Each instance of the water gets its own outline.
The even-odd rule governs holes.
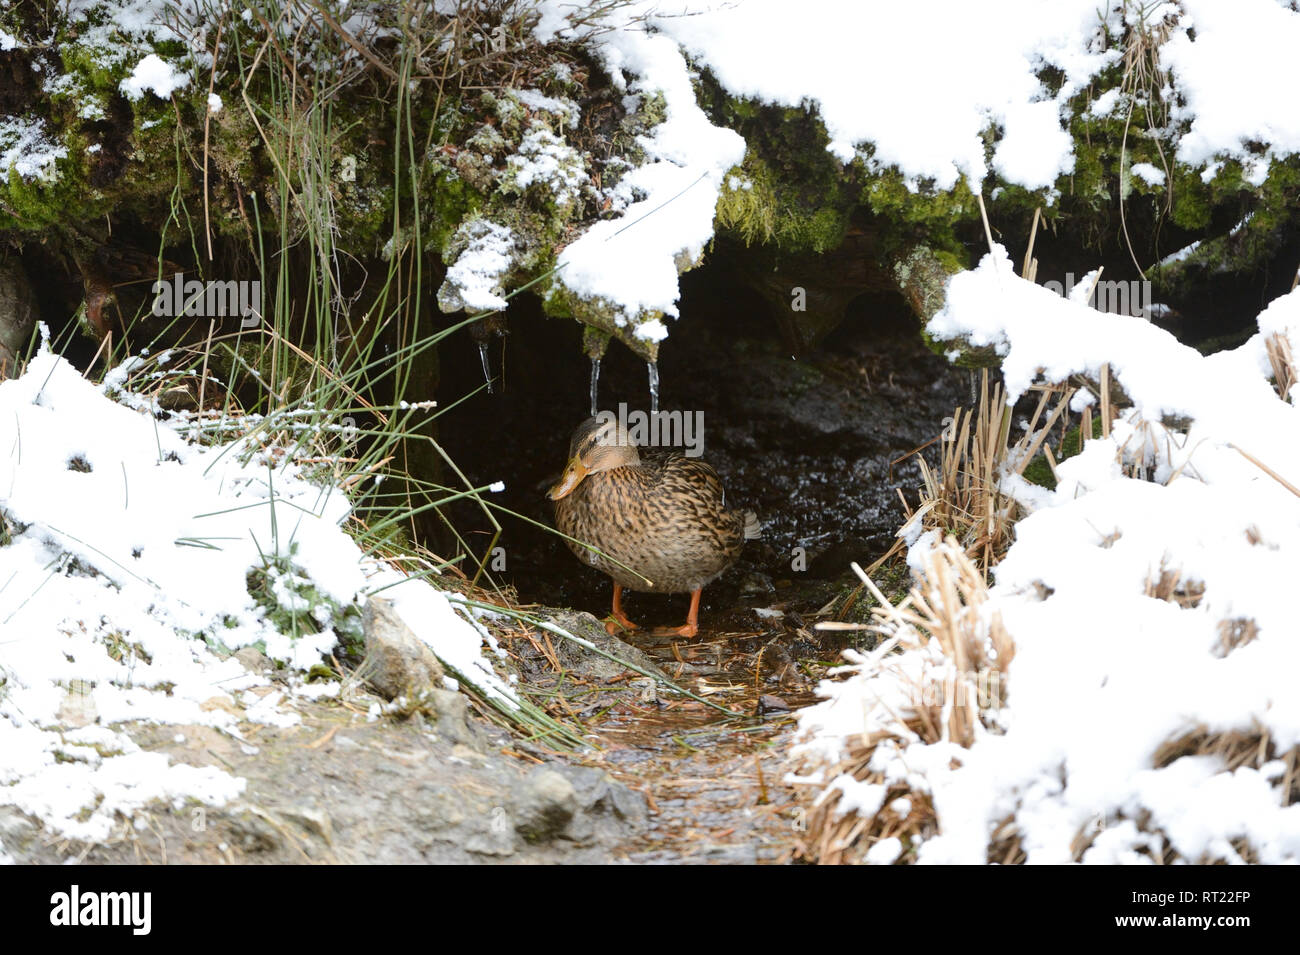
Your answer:
[[[649,385],[651,408],[651,413],[657,413],[659,409],[659,373],[656,361],[647,363],[649,381]]]
[[[590,413],[593,417],[597,414],[598,406],[598,390],[601,366],[601,359],[593,357],[591,361],[590,384]]]
[[[488,346],[486,342],[478,342],[478,348],[483,372],[488,394],[494,393],[490,362],[488,351]]]

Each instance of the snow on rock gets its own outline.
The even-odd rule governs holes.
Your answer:
[[[514,265],[516,238],[511,228],[480,218],[473,218],[461,225],[452,243],[463,245],[463,250],[451,265],[438,293],[439,305],[443,311],[499,311],[508,307],[503,284]]]
[[[535,185],[543,187],[560,208],[571,205],[580,194],[587,179],[581,155],[543,125],[534,123],[522,139],[518,152],[509,157],[507,164],[515,189],[523,190]]]
[[[981,136],[991,123],[1002,131],[991,165],[1004,179],[1033,189],[1049,185],[1073,168],[1073,147],[1062,123],[1066,101],[1117,59],[1118,51],[1103,49],[1102,29],[1119,36],[1126,23],[1150,30],[1168,24],[1169,34],[1158,54],[1179,95],[1171,119],[1191,125],[1176,149],[1179,160],[1198,167],[1223,154],[1239,157],[1261,178],[1271,157],[1300,152],[1300,114],[1291,105],[1294,51],[1300,48],[1300,12],[1277,0],[1191,0],[1181,3],[1100,6],[1088,0],[1005,0],[992,16],[987,5],[959,0],[904,4],[883,0],[806,0],[793,18],[784,0],[683,0],[639,6],[659,30],[676,39],[733,94],[788,106],[816,105],[830,135],[829,150],[846,163],[869,143],[873,164],[897,167],[912,184],[927,179],[947,190],[961,177],[978,184],[988,173]],[[1096,115],[1111,115],[1129,101],[1114,89],[1104,92],[1091,107]],[[1037,77],[1045,65],[1060,69],[1064,83],[1053,95]],[[1253,156],[1246,144],[1255,141],[1270,147],[1264,156]]]
[[[1110,437],[1087,441],[1082,453],[1058,464],[1058,488],[1020,494],[1029,513],[1015,527],[1015,542],[998,565],[983,613],[998,616],[1016,645],[1006,678],[1006,706],[988,713],[970,748],[918,740],[899,720],[919,706],[916,688],[937,665],[938,644],[924,640],[899,654],[853,656],[848,680],[822,684],[825,701],[800,713],[803,758],[814,765],[835,766],[864,731],[887,734],[871,758],[872,780],[848,785],[843,804],[879,799],[881,786],[896,785],[933,804],[938,830],[912,847],[919,862],[985,863],[997,834],[1013,834],[1030,862],[1149,862],[1168,850],[1185,860],[1300,862],[1300,804],[1286,805],[1287,757],[1300,743],[1300,708],[1293,679],[1300,665],[1300,633],[1289,583],[1300,560],[1300,482],[1300,410],[1280,400],[1269,382],[1264,334],[1295,334],[1300,325],[1300,292],[1278,299],[1259,316],[1260,333],[1235,350],[1204,357],[1143,320],[1103,314],[1018,278],[1000,249],[950,282],[947,306],[928,326],[931,334],[997,346],[1013,395],[1037,380],[1056,381],[1110,363],[1133,405],[1116,421]],[[1236,733],[1252,760],[1236,768],[1196,745],[1196,740]],[[930,538],[913,543],[908,562],[929,572],[943,545]],[[893,845],[871,850],[868,862],[895,857]],[[1163,575],[1178,599],[1161,599],[1155,591]],[[1003,488],[1017,494],[1028,485],[1007,478]],[[1161,423],[1162,414],[1178,416],[1179,429]]]
[[[139,100],[147,90],[162,99],[169,98],[174,91],[186,87],[189,83],[189,77],[177,71],[175,67],[163,60],[155,54],[150,53],[141,60],[132,71],[132,75],[124,79],[120,84],[120,88],[129,100]]]
[[[695,100],[683,50],[734,95],[817,111],[830,135],[829,150],[844,163],[862,157],[874,171],[897,167],[910,188],[952,189],[962,179],[978,190],[990,172],[1026,188],[1049,190],[1075,167],[1074,146],[1066,125],[1068,101],[1120,58],[1113,39],[1128,27],[1168,29],[1160,62],[1170,70],[1178,97],[1171,129],[1189,128],[1176,149],[1179,160],[1216,170],[1226,155],[1243,159],[1251,182],[1263,181],[1271,158],[1300,150],[1300,118],[1288,103],[1290,51],[1300,46],[1300,14],[1273,0],[1251,0],[1240,9],[1211,0],[1105,9],[1090,0],[1007,0],[992,17],[985,5],[954,0],[902,5],[888,0],[808,0],[793,17],[785,0],[680,0],[667,4],[643,0],[620,6],[607,26],[585,40],[615,80],[634,90],[664,94],[668,119],[643,139],[648,161],[628,174],[620,185],[621,216],[597,223],[561,253],[558,280],[579,296],[613,306],[617,320],[653,342],[668,334],[658,315],[676,316],[677,272],[696,259],[712,233],[712,213],[724,175],[745,153],[738,136],[710,124]],[[535,33],[543,42],[569,34],[564,3],[546,0]],[[1092,104],[1097,115],[1113,115],[1131,105],[1129,97],[1111,88]],[[1132,172],[1153,188],[1163,184],[1165,172],[1139,163]],[[1039,78],[1048,66],[1060,72],[1060,85],[1050,91]],[[1269,144],[1265,155],[1252,155],[1246,145],[1254,140]],[[985,133],[997,131],[990,161],[985,156]]]
[[[1257,184],[1267,172],[1270,159],[1300,151],[1300,115],[1287,91],[1295,86],[1294,58],[1300,46],[1300,12],[1275,0],[1239,0],[1229,5],[1216,0],[1182,0],[1186,14],[1161,50],[1161,61],[1171,71],[1173,82],[1182,95],[1182,104],[1176,104],[1172,119],[1191,123],[1178,145],[1177,159],[1196,167],[1221,154],[1237,156],[1246,165],[1246,177]],[[1265,153],[1259,156],[1247,146],[1252,142],[1264,145]]]
[[[43,120],[26,120],[14,118],[2,118],[0,122],[0,176],[7,178],[12,170],[25,180],[48,180],[54,177],[57,168],[56,161],[67,156],[67,147],[54,143],[49,137]]]
[[[1062,129],[1062,104],[1115,58],[1098,47],[1098,5],[1088,0],[1007,0],[992,16],[987,6],[962,0],[934,0],[920,5],[871,0],[848,4],[831,0],[806,0],[793,17],[785,0],[751,0],[742,4],[705,0],[691,3],[656,4],[655,26],[677,40],[733,94],[793,107],[815,105],[830,134],[829,150],[844,163],[854,159],[863,145],[871,144],[873,162],[881,167],[896,166],[912,184],[928,178],[938,189],[951,189],[962,175],[977,183],[988,173],[982,134],[991,123],[1004,127],[1006,136],[994,151],[993,164],[1007,179],[1032,187],[1048,185],[1074,165],[1068,135]],[[1050,64],[1064,71],[1064,86],[1050,96],[1035,73]]]
[[[290,725],[299,720],[293,698],[323,695],[314,687],[271,689],[266,678],[249,672],[228,652],[254,643],[301,675],[337,645],[339,629],[356,626],[365,594],[382,587],[417,634],[449,665],[489,695],[510,703],[514,698],[480,653],[484,633],[431,585],[369,562],[341,527],[350,506],[340,492],[312,482],[299,466],[239,442],[209,447],[188,442],[170,425],[108,398],[123,376],[121,368],[98,387],[44,347],[20,378],[0,383],[0,543],[0,804],[16,805],[64,836],[90,840],[107,838],[118,813],[127,815],[150,800],[195,798],[215,806],[240,794],[244,782],[221,771],[171,764],[160,754],[141,752],[126,733],[128,723],[200,724],[240,737],[240,724]],[[286,633],[275,620],[297,613],[299,634]]]
[[[679,45],[667,36],[647,32],[640,23],[595,34],[589,44],[615,82],[635,94],[663,96],[665,120],[639,139],[647,161],[626,173],[617,187],[621,216],[597,222],[559,254],[557,280],[583,298],[609,303],[616,311],[618,321],[646,340],[657,341],[668,333],[658,315],[677,316],[679,262],[697,262],[713,233],[714,212],[720,188],[728,171],[744,158],[745,141],[733,131],[714,126],[697,103],[688,66]],[[544,16],[537,33],[545,41],[559,20]]]

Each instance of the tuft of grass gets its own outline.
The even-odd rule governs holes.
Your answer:
[[[1206,587],[1203,582],[1185,577],[1180,569],[1169,567],[1162,563],[1158,573],[1154,573],[1148,578],[1144,590],[1146,596],[1175,604],[1183,608],[1194,608],[1200,605]]]
[[[886,777],[871,764],[881,745],[900,751],[913,743],[952,742],[969,749],[982,731],[1000,732],[995,715],[1006,699],[1007,671],[1016,650],[998,615],[989,616],[983,607],[990,595],[983,573],[956,539],[951,537],[931,551],[923,578],[902,601],[891,602],[855,563],[854,570],[878,602],[873,629],[886,640],[867,658],[868,673],[893,671],[893,676],[911,687],[911,705],[893,715],[895,726],[862,734],[851,746],[836,766],[800,766],[801,775],[819,769],[826,780],[846,774],[859,781],[885,785]],[[861,863],[870,847],[884,839],[898,838],[905,848],[899,862],[910,861],[916,845],[937,831],[937,818],[929,794],[895,778],[889,784],[881,809],[869,817],[841,809],[842,791],[834,785],[823,789],[810,799],[805,799],[807,830],[795,849],[799,858],[823,864]],[[920,653],[934,641],[940,647],[941,660],[928,659],[919,672],[898,666],[895,650]],[[907,799],[908,813],[900,816],[893,806],[899,798]]]
[[[907,516],[905,531],[918,521],[927,529],[936,529],[957,539],[966,555],[977,560],[984,573],[1006,552],[1012,540],[1012,528],[1021,511],[1017,502],[1000,487],[1009,459],[1007,444],[1012,415],[999,382],[990,393],[988,371],[982,370],[979,400],[974,410],[958,409],[940,437],[940,461],[937,469],[921,458],[922,484],[920,505],[914,509],[905,501]],[[1023,458],[1031,457],[1036,445]]]
[[[1266,337],[1265,344],[1272,371],[1274,385],[1283,401],[1288,401],[1293,387],[1300,377],[1300,365],[1293,354],[1289,338],[1279,332]]]

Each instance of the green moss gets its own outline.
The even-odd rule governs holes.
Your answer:
[[[956,229],[963,222],[979,221],[978,205],[963,180],[948,192],[922,187],[910,188],[902,175],[895,168],[888,168],[868,177],[861,191],[861,199],[874,215],[888,222],[891,228],[884,242],[886,250],[897,248],[915,238],[923,238],[928,245],[955,252],[962,247],[956,236]]]
[[[461,223],[478,213],[485,200],[483,195],[469,185],[454,171],[445,169],[436,173],[426,194],[432,201],[425,223],[425,245],[440,252],[448,248],[451,239]]]
[[[741,166],[735,167],[724,181],[716,209],[717,227],[740,237],[746,245],[771,244],[782,249],[820,253],[839,247],[848,224],[849,208],[829,206],[816,207],[803,204],[786,189],[767,164],[754,153],[749,153]]]

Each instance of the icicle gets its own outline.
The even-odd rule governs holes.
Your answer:
[[[656,362],[647,362],[651,405],[651,414],[658,414],[659,396],[659,374]]]
[[[598,406],[598,391],[601,363],[601,359],[596,357],[590,358],[591,364],[590,387],[590,413],[593,417],[597,414]]]
[[[494,394],[493,389],[489,355],[487,342],[478,342],[478,347],[483,371],[487,387],[487,394]]]

